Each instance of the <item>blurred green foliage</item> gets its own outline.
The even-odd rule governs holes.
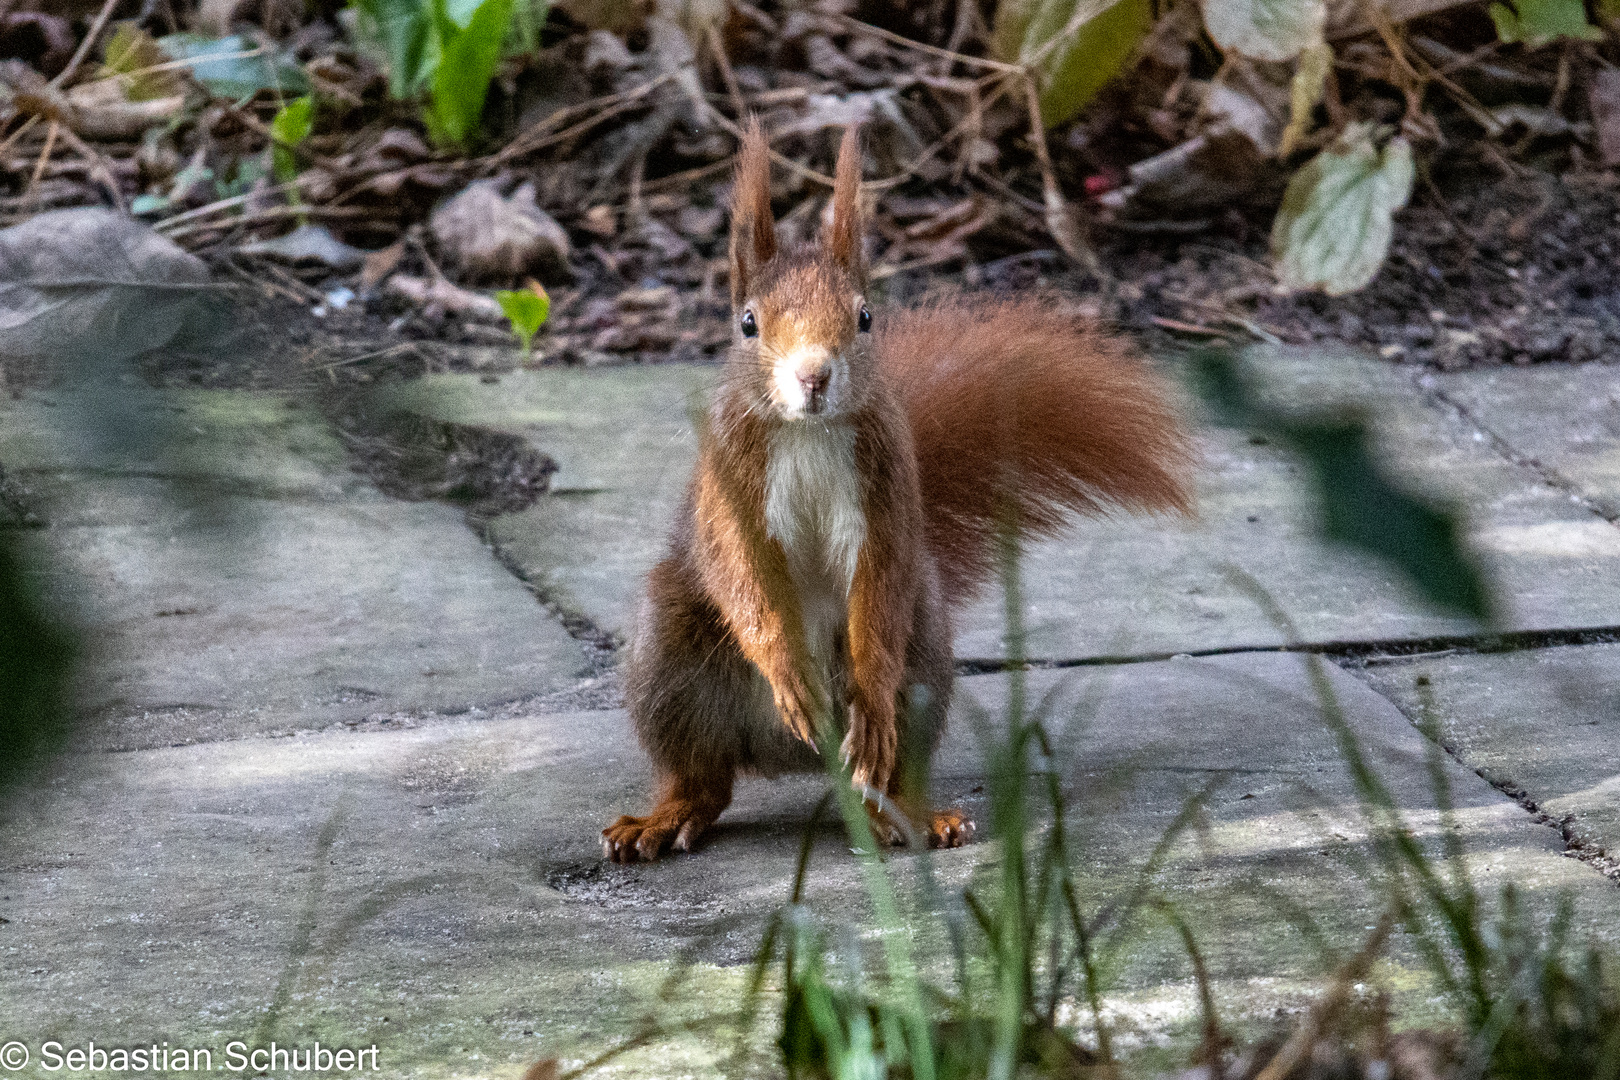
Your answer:
[[[1006,61],[1031,65],[1040,74],[1040,118],[1050,128],[1072,119],[1110,81],[1120,73],[1154,23],[1152,0],[1004,0],[997,6],[993,32],[993,45],[998,56]]]
[[[444,146],[466,147],[477,134],[484,105],[498,65],[504,57],[536,51],[548,0],[352,0],[357,38],[387,67],[390,96],[403,101],[427,95],[422,117],[435,141]]]
[[[69,730],[70,688],[78,650],[73,635],[53,617],[38,588],[39,574],[25,552],[17,529],[0,524],[0,792],[23,777],[50,751],[62,744]]]
[[[310,92],[310,81],[293,55],[240,35],[213,38],[191,33],[177,33],[157,39],[157,46],[173,61],[190,60],[189,69],[193,78],[216,96],[240,101],[248,99],[263,89],[282,95],[298,95]]]
[[[499,290],[493,295],[508,320],[515,335],[519,337],[525,358],[531,354],[532,340],[549,315],[550,298],[543,288],[531,279],[526,288],[518,290]]]
[[[270,127],[274,142],[271,149],[274,175],[278,183],[288,183],[297,177],[298,163],[294,150],[309,136],[313,128],[313,98],[307,95],[282,105],[273,118]]]
[[[1464,544],[1456,515],[1402,489],[1370,451],[1366,421],[1354,416],[1293,417],[1268,405],[1229,352],[1211,349],[1196,354],[1192,361],[1192,379],[1201,397],[1213,408],[1219,423],[1264,433],[1295,453],[1307,464],[1319,506],[1321,534],[1383,559],[1400,569],[1421,594],[1439,607],[1487,621],[1494,607],[1483,574]]]
[[[1590,41],[1602,41],[1604,34],[1588,21],[1586,9],[1581,0],[1513,0],[1511,6],[1500,2],[1491,4],[1489,13],[1503,43],[1523,43],[1529,47],[1536,48],[1562,38]]]

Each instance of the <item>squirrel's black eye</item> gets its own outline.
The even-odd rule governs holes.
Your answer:
[[[863,305],[858,316],[858,332],[869,332],[872,324],[872,317],[867,307]]]
[[[756,318],[751,309],[744,311],[741,320],[741,329],[744,337],[752,338],[758,335],[758,327]]]

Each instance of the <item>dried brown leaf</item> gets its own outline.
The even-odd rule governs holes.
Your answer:
[[[432,213],[430,230],[447,261],[469,279],[487,281],[513,281],[531,274],[553,283],[571,279],[569,239],[560,225],[536,205],[534,185],[525,183],[508,198],[501,195],[498,184],[493,181],[476,181]]]

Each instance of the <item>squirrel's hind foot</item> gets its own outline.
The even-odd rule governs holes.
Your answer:
[[[930,848],[955,848],[960,847],[971,841],[976,831],[975,823],[959,809],[949,808],[933,812],[929,825],[928,836]]]
[[[602,845],[604,857],[618,863],[655,862],[666,850],[691,851],[702,833],[711,822],[694,815],[670,821],[672,815],[659,811],[644,817],[622,816],[612,825],[602,831]]]
[[[725,775],[699,778],[674,778],[666,783],[658,803],[648,815],[641,817],[625,815],[601,832],[604,857],[619,863],[654,862],[668,849],[691,852],[702,834],[720,815],[730,802],[732,777]]]
[[[911,821],[902,818],[892,800],[885,800],[886,805],[880,806],[869,800],[865,806],[875,839],[879,844],[889,847],[907,846],[913,836],[919,839],[925,834],[928,848],[935,849],[960,847],[971,841],[975,832],[974,822],[959,809],[949,808],[915,815]]]

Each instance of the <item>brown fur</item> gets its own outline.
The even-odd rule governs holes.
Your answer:
[[[1062,529],[1069,511],[1096,512],[1108,509],[1189,511],[1192,500],[1186,481],[1191,454],[1185,431],[1161,384],[1133,354],[1127,342],[1041,298],[1004,299],[945,293],[924,306],[892,313],[877,331],[875,347],[884,374],[901,392],[924,469],[921,479],[928,522],[928,543],[938,562],[947,599],[954,603],[969,595],[992,574],[995,532],[1010,510],[1023,536],[1048,536]]]
[[[892,317],[874,334],[859,331],[867,275],[859,241],[859,139],[846,131],[836,173],[831,226],[821,246],[780,252],[771,219],[767,147],[757,122],[750,124],[739,158],[730,251],[735,330],[726,377],[700,433],[700,457],[666,557],[651,573],[628,665],[626,703],[660,782],[657,805],[644,817],[623,816],[603,832],[605,855],[619,861],[653,860],[670,847],[687,850],[728,805],[735,776],[819,769],[818,735],[838,738],[857,782],[885,794],[902,822],[875,800],[868,803],[880,840],[898,844],[916,822],[935,846],[956,846],[972,835],[972,824],[958,812],[927,809],[927,764],[942,735],[952,684],[949,606],[989,576],[995,532],[1011,506],[1024,534],[1056,531],[1069,510],[1186,508],[1186,438],[1158,385],[1120,342],[1040,301],[953,297]],[[822,623],[831,609],[836,620],[829,643]]]

